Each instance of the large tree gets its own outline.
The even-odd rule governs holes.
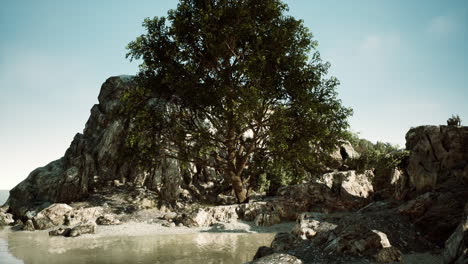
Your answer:
[[[137,77],[140,87],[131,93],[128,100],[135,115],[131,141],[141,147],[146,156],[171,155],[176,158],[216,167],[229,180],[239,202],[247,201],[249,184],[255,175],[245,168],[254,168],[254,161],[277,160],[277,165],[306,170],[321,161],[322,155],[334,147],[348,125],[346,121],[352,110],[342,106],[336,95],[337,78],[327,78],[328,63],[324,63],[316,50],[317,44],[302,21],[286,15],[287,6],[279,0],[181,0],[176,9],[169,11],[167,17],[146,18],[143,24],[147,32],[128,45],[130,59],[141,59],[140,71]],[[155,107],[154,98],[167,102],[164,107]]]

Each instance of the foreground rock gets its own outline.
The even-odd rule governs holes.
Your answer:
[[[96,230],[96,225],[93,223],[87,223],[85,224],[80,224],[72,228],[60,228],[53,230],[49,231],[49,236],[59,236],[72,237],[76,237],[85,234],[94,234]]]
[[[74,209],[67,204],[60,203],[56,204],[53,204],[45,209],[41,211],[33,218],[33,222],[36,229],[43,230],[54,227],[59,225],[63,225],[65,221],[65,215],[72,211]]]
[[[467,203],[464,210],[464,214],[461,222],[455,231],[445,243],[445,248],[443,254],[444,259],[444,263],[464,264],[468,263],[468,203]]]
[[[0,211],[0,226],[4,226],[12,224],[15,222],[13,218],[13,215],[5,212]]]
[[[121,224],[120,220],[116,219],[115,218],[113,215],[107,214],[102,216],[101,216],[96,219],[96,224],[99,225],[117,225]]]

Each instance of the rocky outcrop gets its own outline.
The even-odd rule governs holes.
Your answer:
[[[468,127],[448,126],[421,126],[410,129],[406,135],[406,149],[410,151],[407,169],[410,185],[420,192],[435,189],[437,184],[450,179],[456,179],[460,182],[468,182]]]
[[[25,212],[35,207],[44,207],[43,203],[72,202],[86,197],[90,191],[109,181],[118,180],[131,182],[137,184],[144,184],[142,176],[138,171],[134,170],[135,166],[130,159],[125,158],[124,146],[129,118],[118,114],[121,108],[121,96],[135,85],[130,76],[110,77],[103,85],[98,98],[99,104],[94,105],[91,110],[91,115],[82,134],[78,132],[63,157],[31,172],[27,178],[10,191],[10,206],[15,215],[23,216]]]
[[[27,214],[32,217],[25,222],[27,223],[31,221],[35,230],[43,230],[63,225],[72,226],[78,225],[82,223],[95,222],[97,218],[103,214],[103,207],[76,208],[76,209],[66,204],[60,203],[56,203],[58,204],[53,204],[37,213],[38,214],[33,213]]]

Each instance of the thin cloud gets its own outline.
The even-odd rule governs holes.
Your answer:
[[[456,30],[456,26],[457,24],[454,17],[446,15],[447,16],[438,16],[431,19],[428,25],[426,30],[428,33],[440,35],[450,34]]]

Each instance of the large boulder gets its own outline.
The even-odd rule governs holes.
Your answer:
[[[195,209],[190,212],[182,214],[176,217],[175,222],[180,223],[188,227],[207,227],[217,223],[227,223],[235,221],[238,219],[238,206],[233,205],[231,206],[219,206],[215,207],[199,208]]]
[[[467,182],[468,178],[468,127],[446,126],[422,126],[410,129],[406,135],[406,149],[410,151],[407,169],[409,177],[410,185],[420,192],[435,189],[436,185],[451,178],[455,178],[460,182]]]
[[[66,204],[60,203],[56,203],[58,204],[53,204],[45,209],[41,211],[33,218],[33,222],[36,229],[42,230],[54,227],[59,225],[63,225],[65,222],[65,217],[69,212],[73,211],[73,208]]]

